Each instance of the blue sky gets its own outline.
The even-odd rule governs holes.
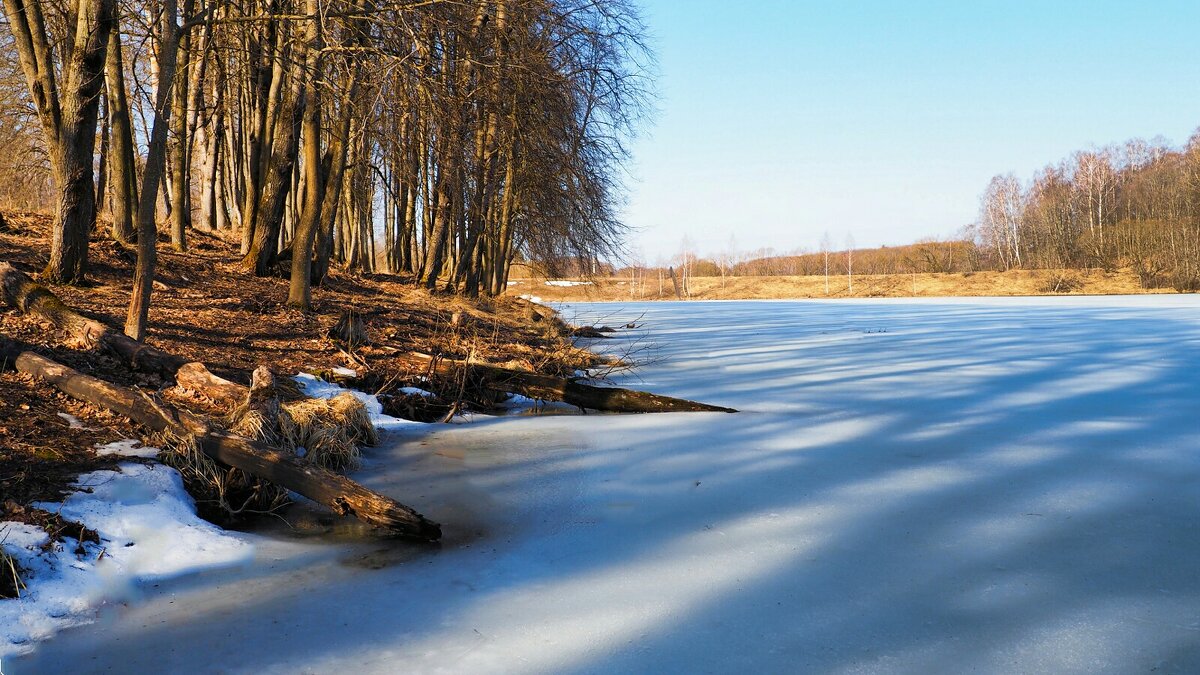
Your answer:
[[[646,262],[677,253],[685,235],[704,253],[726,248],[732,236],[740,250],[814,248],[826,230],[839,245],[851,233],[858,246],[907,243],[921,237],[950,235],[977,216],[979,196],[992,175],[1013,171],[1023,178],[1079,149],[1160,135],[1182,144],[1200,124],[1200,6],[1192,2],[1041,2],[801,1],[636,0],[642,7],[659,59],[657,116],[635,144],[626,220],[634,229],[629,248]]]

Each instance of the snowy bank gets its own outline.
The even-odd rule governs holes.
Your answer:
[[[0,658],[32,651],[38,642],[65,628],[90,622],[102,604],[126,601],[139,596],[139,585],[250,561],[255,551],[249,536],[227,532],[197,516],[194,503],[176,470],[159,464],[123,463],[117,471],[99,471],[79,476],[78,491],[59,504],[39,503],[34,506],[83,525],[99,534],[100,545],[67,539],[60,545],[49,545],[50,537],[43,529],[17,522],[0,522],[0,547],[21,566],[26,586],[20,599],[0,601]],[[303,372],[295,377],[307,396],[327,399],[348,391],[363,402],[373,423],[383,431],[421,424],[385,415],[376,396],[338,386]],[[152,460],[159,451],[132,438],[96,446],[97,454]],[[416,388],[411,392],[431,395]]]
[[[137,596],[139,584],[249,561],[254,548],[240,537],[234,536],[199,518],[177,472],[160,464],[121,464],[118,471],[98,471],[78,477],[79,490],[60,504],[37,503],[35,507],[60,514],[64,519],[79,523],[100,534],[100,545],[67,539],[60,545],[48,545],[49,535],[39,528],[15,522],[0,523],[0,546],[24,569],[27,586],[19,600],[0,601],[0,658],[29,651],[40,641],[67,627],[90,621],[101,604],[124,601]]]

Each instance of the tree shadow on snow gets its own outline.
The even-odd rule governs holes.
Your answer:
[[[332,670],[343,661],[362,671],[422,670],[544,672],[900,671],[1183,672],[1200,668],[1200,578],[1194,572],[1200,549],[1200,323],[1188,298],[1118,306],[1072,301],[656,304],[628,307],[653,327],[663,360],[646,378],[646,389],[743,409],[741,414],[489,420],[406,438],[400,455],[426,457],[440,446],[460,444],[462,461],[431,459],[363,477],[368,484],[422,505],[445,522],[447,545],[379,570],[290,566],[284,579],[222,582],[218,574],[179,588],[174,602],[190,604],[187,613],[145,610],[135,620],[69,631],[14,667],[37,671],[63,665],[187,671]]]

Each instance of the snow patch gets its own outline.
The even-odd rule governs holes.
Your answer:
[[[572,287],[593,285],[593,282],[587,281],[554,280],[544,282],[546,286],[559,287]]]
[[[58,412],[57,415],[58,416],[66,421],[71,429],[86,430],[91,428],[86,426],[85,426],[76,416],[63,412]]]
[[[156,458],[161,449],[155,447],[145,446],[137,439],[123,439],[107,444],[98,444],[94,446],[97,454],[101,456],[115,455],[127,457],[135,457],[147,459]]]

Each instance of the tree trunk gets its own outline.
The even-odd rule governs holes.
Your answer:
[[[170,94],[175,75],[180,29],[177,24],[177,0],[164,0],[161,24],[161,41],[158,66],[159,76],[156,102],[140,196],[137,220],[138,232],[138,254],[129,307],[124,332],[133,340],[142,341],[146,333],[157,252],[157,230],[155,204],[166,161],[168,124],[171,111]]]
[[[318,0],[306,0],[306,10],[310,17],[306,32],[305,92],[306,106],[303,118],[304,147],[303,152],[303,168],[306,184],[302,211],[293,240],[288,305],[306,311],[311,309],[311,279],[313,246],[320,221],[325,187],[322,165],[321,138],[322,129],[320,54],[322,47],[321,25]]]
[[[180,252],[187,251],[186,229],[190,226],[191,207],[190,200],[190,166],[187,110],[189,93],[189,72],[191,64],[191,47],[190,31],[180,33],[177,39],[177,58],[176,69],[181,75],[178,79],[171,77],[171,109],[169,121],[171,141],[170,154],[172,180],[170,185],[171,221],[171,241],[173,249]],[[194,0],[183,0],[183,16],[185,20],[190,17]]]
[[[455,173],[452,167],[443,167],[440,172],[437,192],[438,198],[432,236],[428,244],[426,275],[424,282],[425,287],[431,291],[435,290],[438,278],[442,271],[449,237],[450,221],[452,217],[450,206],[451,195],[448,188],[448,184],[451,180],[450,176]]]
[[[117,242],[128,243],[135,238],[134,217],[137,203],[136,170],[131,120],[125,83],[123,57],[121,46],[121,33],[115,25],[110,35],[106,66],[107,97],[111,134],[111,146],[109,152],[109,181],[111,194],[112,236]]]
[[[299,144],[299,129],[305,105],[302,96],[291,97],[291,104],[282,114],[279,121],[281,128],[274,140],[268,175],[257,210],[253,236],[250,247],[242,262],[242,268],[260,277],[270,275],[277,259],[281,226],[292,182],[292,174],[296,163]],[[297,85],[302,80],[297,76]]]
[[[51,236],[50,259],[43,273],[49,281],[80,284],[86,277],[88,240],[96,218],[96,187],[94,177],[94,154],[100,96],[110,32],[116,21],[116,0],[78,0],[67,15],[69,35],[66,40],[51,39],[42,10],[43,3],[2,0],[16,51],[44,134],[58,193],[58,204]],[[63,54],[61,68],[56,68],[53,57],[54,47],[59,47]]]

